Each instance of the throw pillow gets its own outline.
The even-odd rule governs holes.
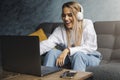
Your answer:
[[[46,40],[47,38],[46,34],[45,33],[41,27],[40,29],[28,35],[31,36],[38,36],[40,41]]]

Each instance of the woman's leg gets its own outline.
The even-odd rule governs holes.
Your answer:
[[[55,65],[56,60],[59,55],[60,55],[61,51],[57,49],[53,49],[49,51],[45,56],[44,62],[43,65],[46,66],[54,67]]]
[[[92,52],[90,55],[85,54],[81,52],[79,52],[75,53],[72,57],[71,55],[70,61],[71,59],[71,68],[72,66],[73,70],[84,71],[86,70],[86,67],[91,66],[95,66],[99,65],[100,59],[97,57],[93,55],[92,56]],[[97,51],[93,52],[94,53]]]
[[[53,49],[49,51],[45,56],[45,57],[43,65],[46,66],[55,67],[56,65],[55,66],[56,60],[58,57],[62,52],[62,51],[57,49]],[[69,61],[68,55],[65,60],[65,63],[63,64],[67,64]]]
[[[87,67],[92,66],[98,66],[102,58],[101,54],[97,51],[95,51],[89,54],[88,55],[88,63]]]

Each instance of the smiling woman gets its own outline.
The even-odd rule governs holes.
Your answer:
[[[68,44],[70,47],[70,38],[75,39],[74,42],[74,43],[76,43],[71,46],[79,45],[82,37],[81,38],[82,34],[82,25],[83,21],[82,23],[83,19],[83,10],[82,6],[78,3],[77,3],[74,5],[67,5],[69,4],[67,3],[63,5],[62,10],[62,15],[65,15],[61,17],[63,18],[62,19],[65,25],[66,29],[67,28],[66,32],[67,30]],[[72,33],[74,35],[69,35]],[[72,4],[71,2],[68,3]]]
[[[85,71],[87,66],[95,66],[99,65],[100,60],[101,59],[93,55],[102,55],[97,51],[97,38],[92,21],[88,19],[84,19],[83,16],[83,9],[81,5],[77,2],[72,1],[70,2],[64,3],[62,7],[62,13],[61,15],[63,22],[64,25],[61,25],[57,27],[54,31],[49,37],[48,39],[41,42],[40,43],[40,51],[41,55],[47,52],[48,52],[45,57],[44,61],[44,65],[53,67],[55,66],[59,67],[63,67],[65,65],[69,62],[71,62],[71,67],[73,70],[80,71]],[[59,45],[63,46],[62,50],[58,48],[53,48],[57,45]]]

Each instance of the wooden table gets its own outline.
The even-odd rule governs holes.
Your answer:
[[[22,74],[9,72],[5,72],[4,74],[4,71],[2,75],[5,75],[3,76],[2,76],[0,80],[84,80],[92,76],[92,72],[78,72],[72,79],[68,78],[60,78],[60,76],[63,72],[67,71],[67,69],[63,69],[63,70],[49,75],[42,77],[32,75]],[[6,76],[8,77],[5,77]]]

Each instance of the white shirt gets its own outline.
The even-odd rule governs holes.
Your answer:
[[[74,54],[79,51],[85,53],[85,54],[89,54],[97,49],[97,41],[96,32],[95,32],[93,24],[91,20],[85,19],[83,21],[83,31],[81,45],[79,46],[69,48],[70,50],[70,56]],[[40,43],[40,55],[41,55],[55,47],[56,45],[61,43],[65,45],[66,47],[67,45],[67,41],[66,37],[67,39],[66,31],[64,26],[58,26],[50,36],[48,39],[41,42]]]

